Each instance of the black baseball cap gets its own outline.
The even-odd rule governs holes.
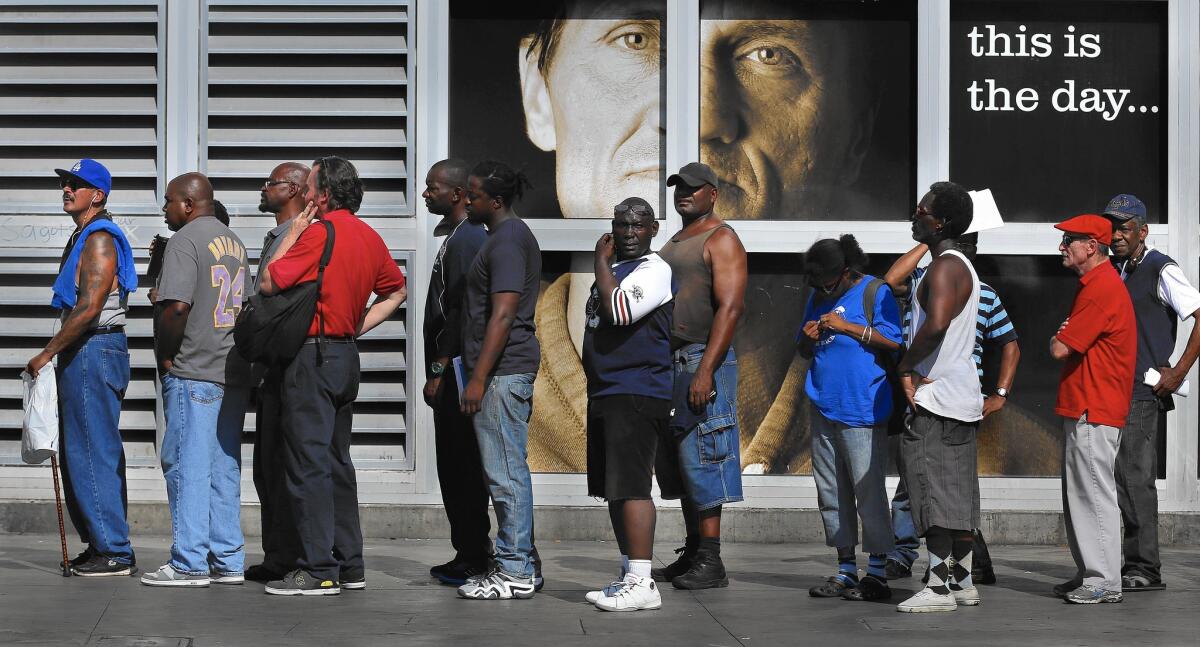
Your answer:
[[[680,169],[678,173],[671,175],[666,182],[667,186],[673,186],[681,183],[690,187],[699,187],[708,184],[718,188],[718,181],[716,173],[708,165],[698,162],[693,162],[685,165]]]

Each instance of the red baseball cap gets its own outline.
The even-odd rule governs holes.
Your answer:
[[[1112,225],[1111,221],[1101,216],[1093,214],[1083,214],[1068,219],[1055,225],[1055,228],[1068,233],[1086,235],[1107,246],[1111,245],[1112,231]]]

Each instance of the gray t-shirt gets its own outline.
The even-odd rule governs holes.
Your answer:
[[[247,257],[243,243],[229,228],[213,217],[200,217],[187,224],[169,239],[164,255],[163,267],[157,287],[157,301],[180,301],[191,305],[182,343],[171,370],[176,377],[238,386],[248,384],[248,367],[234,348],[233,329],[245,297],[247,278]]]
[[[257,273],[255,275],[251,289],[249,294],[257,294],[260,288],[260,286],[263,270],[273,258],[278,247],[281,242],[284,235],[291,226],[291,221],[288,220],[272,229],[265,235],[260,255],[260,259]]]

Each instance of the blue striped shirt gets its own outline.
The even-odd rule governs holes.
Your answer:
[[[979,375],[983,375],[982,362],[984,342],[1001,346],[1016,340],[1018,336],[998,294],[990,285],[980,281],[980,296],[976,324],[976,334],[973,356]],[[910,344],[911,338],[912,310],[910,300],[915,297],[915,286],[926,270],[925,266],[917,269],[907,278],[908,294],[904,300],[905,304],[903,328],[905,345]]]

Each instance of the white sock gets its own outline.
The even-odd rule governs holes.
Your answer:
[[[640,578],[647,578],[651,577],[651,570],[652,564],[651,560],[629,560],[629,573]]]
[[[622,563],[621,572],[622,576],[628,573],[630,569],[630,560],[628,555],[621,554],[621,559]]]

